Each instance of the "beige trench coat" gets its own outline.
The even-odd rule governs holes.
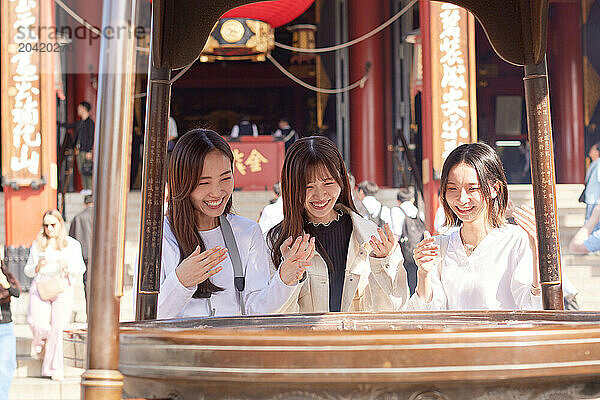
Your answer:
[[[353,228],[349,244],[342,295],[341,312],[360,312],[395,311],[403,309],[409,296],[406,272],[403,266],[403,256],[398,244],[390,256],[385,258],[377,258],[369,256],[370,249],[369,240],[372,235],[379,237],[376,224],[345,208],[345,211],[351,215]],[[313,264],[307,268],[307,278],[298,284],[295,291],[281,309],[280,313],[296,313],[329,312],[329,295],[328,268],[323,258],[317,253],[312,260]]]

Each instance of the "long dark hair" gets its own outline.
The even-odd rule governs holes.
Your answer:
[[[460,224],[460,220],[447,203],[446,196],[449,172],[455,166],[459,164],[464,163],[475,169],[479,182],[482,194],[488,206],[488,213],[487,218],[489,223],[494,227],[499,227],[504,225],[506,209],[508,202],[508,195],[507,182],[502,164],[496,152],[488,145],[484,143],[473,143],[469,144],[464,144],[456,148],[449,154],[444,163],[442,171],[441,182],[441,201],[444,208],[446,220],[445,226],[454,226]],[[492,198],[491,191],[492,186],[497,190],[497,197]]]
[[[219,135],[213,131],[204,129],[194,129],[180,137],[171,154],[169,165],[168,183],[169,187],[167,214],[170,226],[179,246],[181,261],[190,255],[199,244],[202,252],[207,249],[198,231],[195,215],[196,211],[191,200],[190,195],[197,186],[201,175],[206,155],[213,151],[219,151],[230,160],[233,169],[233,154],[227,142]],[[210,297],[212,293],[224,290],[207,280],[198,285],[193,297],[200,298]],[[231,197],[225,206],[224,214],[230,213],[232,205]]]
[[[267,240],[272,250],[272,261],[275,266],[279,265],[281,256],[280,247],[285,240],[289,237],[295,238],[301,235],[304,231],[314,236],[311,225],[306,223],[307,219],[304,206],[306,197],[307,180],[313,175],[318,174],[320,170],[326,169],[341,188],[340,195],[337,200],[336,204],[341,204],[356,212],[351,194],[351,187],[349,183],[348,174],[341,155],[333,142],[326,137],[318,136],[313,136],[300,139],[290,146],[286,154],[281,175],[281,194],[283,201],[283,210],[284,218],[282,222],[270,230],[267,236]],[[327,263],[331,264],[323,247],[317,240],[316,244],[317,250],[324,258]]]

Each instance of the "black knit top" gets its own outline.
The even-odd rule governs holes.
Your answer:
[[[347,214],[343,214],[338,219],[333,221],[326,225],[320,224],[314,225],[310,224],[309,233],[314,236],[322,246],[326,253],[321,255],[328,263],[329,283],[329,311],[338,313],[341,309],[341,302],[350,237],[353,229],[351,217]],[[330,260],[332,265],[329,265]]]

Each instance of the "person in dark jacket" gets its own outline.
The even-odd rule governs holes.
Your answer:
[[[77,107],[77,115],[82,119],[72,123],[60,123],[59,126],[75,130],[75,134],[73,140],[73,147],[77,149],[76,154],[77,167],[81,175],[82,187],[83,194],[90,194],[92,187],[92,172],[94,137],[94,132],[95,126],[94,122],[90,117],[90,112],[91,106],[89,102],[83,101]]]
[[[82,249],[82,254],[84,262],[86,266],[86,271],[83,275],[83,280],[85,296],[87,302],[87,273],[89,266],[89,260],[91,256],[92,250],[93,227],[94,207],[93,207],[93,195],[86,195],[84,198],[84,209],[74,217],[71,223],[68,235],[80,242]]]
[[[16,343],[10,305],[11,297],[20,297],[20,285],[16,278],[5,268],[3,262],[0,271],[0,399],[8,399],[9,392],[13,375],[17,365],[16,360]]]
[[[247,115],[242,115],[238,124],[234,125],[231,131],[230,136],[232,138],[236,138],[242,136],[253,136],[255,137],[259,135],[258,129],[256,124],[250,122],[250,117]]]
[[[278,129],[274,132],[273,136],[280,138],[284,141],[285,145],[285,150],[287,150],[295,141],[299,139],[298,133],[290,126],[289,119],[285,117],[281,117],[278,123]]]

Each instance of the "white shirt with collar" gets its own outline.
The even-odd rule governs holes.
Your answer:
[[[165,216],[163,228],[162,257],[160,279],[160,291],[158,299],[158,318],[192,317],[209,316],[233,316],[242,315],[234,283],[234,272],[230,257],[221,263],[224,269],[210,278],[212,283],[225,289],[221,292],[213,293],[210,300],[191,297],[196,290],[196,286],[184,287],[176,276],[175,269],[180,263],[180,250]],[[232,227],[245,273],[245,289],[243,293],[246,315],[266,314],[277,312],[295,290],[295,286],[287,286],[281,279],[279,273],[271,273],[264,237],[257,223],[241,216],[228,214],[227,218]],[[226,247],[219,227],[212,230],[199,232],[207,249],[217,246]],[[215,310],[211,313],[210,306]]]
[[[458,230],[450,233],[447,252],[441,263],[430,273],[433,296],[432,302],[426,303],[415,292],[409,300],[407,309],[412,310],[516,310],[521,309],[538,310],[542,309],[541,295],[536,296],[531,293],[533,277],[533,257],[526,232],[518,226],[509,224],[492,230],[479,244],[471,255],[467,256]]]

